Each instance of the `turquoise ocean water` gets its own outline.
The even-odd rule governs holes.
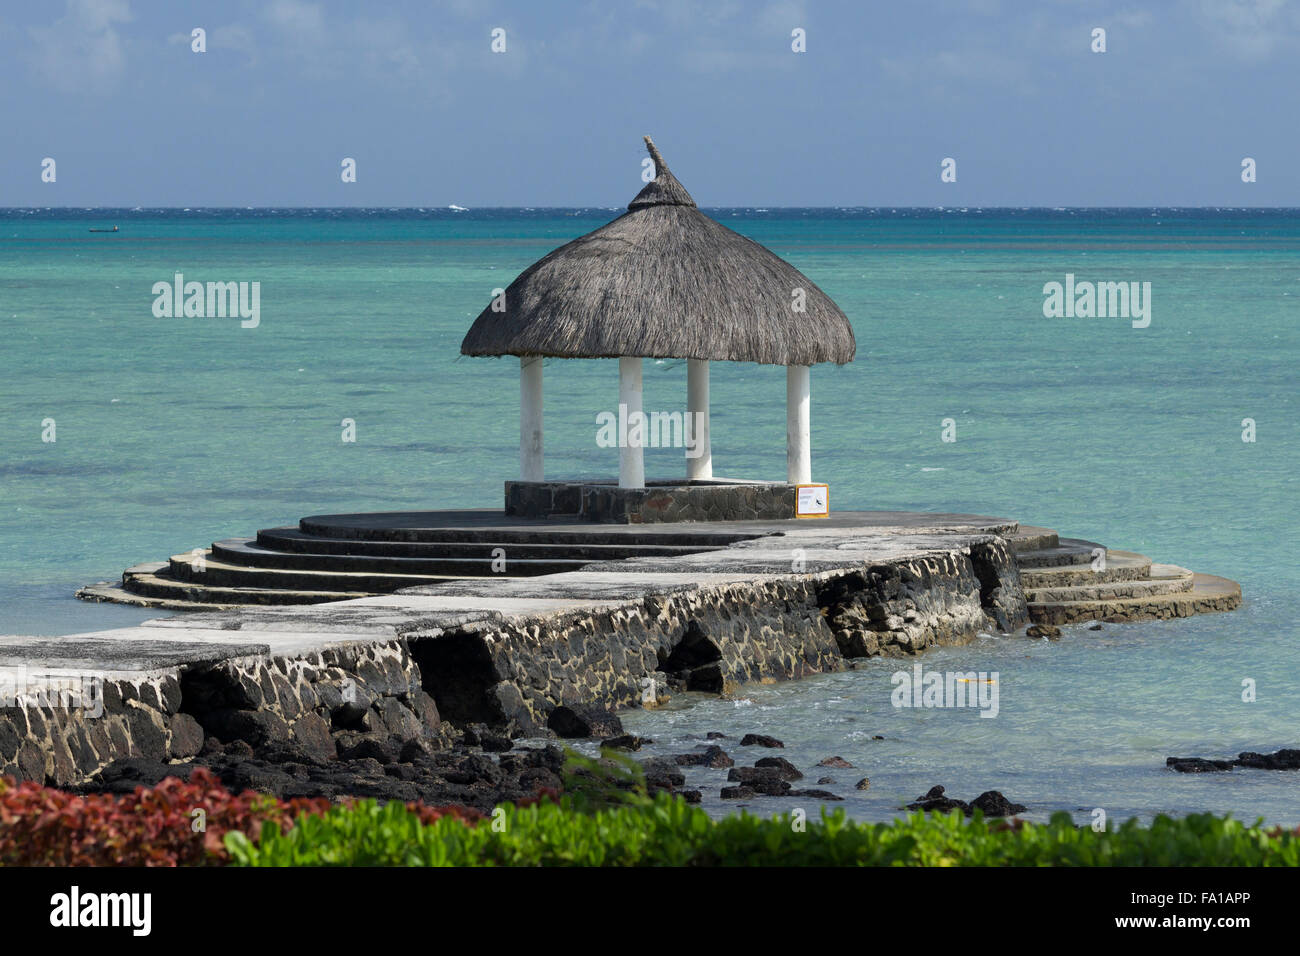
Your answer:
[[[760,210],[722,209],[710,213],[793,262],[837,301],[855,324],[858,360],[813,371],[814,478],[830,483],[833,507],[965,511],[1010,517],[1241,581],[1247,602],[1238,613],[1072,632],[1056,644],[993,637],[923,657],[926,667],[1000,671],[1000,717],[981,720],[974,711],[896,710],[889,706],[891,660],[851,673],[746,690],[743,701],[689,700],[626,720],[668,753],[704,730],[773,732],[800,767],[838,753],[859,771],[830,771],[854,815],[880,819],[937,782],[963,798],[997,787],[1038,813],[1104,807],[1112,816],[1209,809],[1300,825],[1300,776],[1252,771],[1201,777],[1167,773],[1165,755],[1221,756],[1300,745],[1300,654],[1293,602],[1298,592],[1297,318],[1300,314],[1300,210]],[[130,624],[154,613],[74,601],[77,585],[116,577],[124,567],[316,512],[494,506],[517,466],[517,362],[458,358],[459,339],[494,290],[553,247],[612,218],[618,210],[0,210],[0,633],[59,634]],[[714,469],[725,476],[784,476],[784,372],[775,367],[713,365]],[[595,446],[595,412],[617,406],[616,363],[551,361],[546,368],[546,467],[553,476],[613,474],[617,452]],[[244,330],[237,319],[154,318],[152,285],[179,272],[188,280],[261,282],[261,325]],[[1076,280],[1151,282],[1152,322],[1143,330],[1120,318],[1043,318],[1043,284]],[[646,361],[646,408],[679,408],[685,397],[685,363]],[[651,449],[647,473],[681,474],[680,457]],[[341,442],[342,419],[355,419],[357,442]],[[946,418],[956,421],[957,442],[939,440]],[[1245,679],[1257,683],[1258,701],[1241,702]],[[696,777],[715,796],[720,771]],[[54,419],[56,442],[42,442],[43,420]],[[1255,420],[1256,441],[1242,442],[1245,418]]]

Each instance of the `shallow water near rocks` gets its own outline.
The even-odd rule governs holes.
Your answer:
[[[1070,629],[1059,643],[995,637],[922,656],[925,668],[1000,671],[999,717],[982,720],[975,711],[892,709],[890,673],[913,662],[879,661],[852,672],[742,690],[749,703],[687,695],[661,711],[628,713],[627,729],[660,741],[646,753],[683,753],[686,734],[720,730],[738,763],[768,754],[732,746],[745,731],[777,735],[810,787],[827,774],[853,816],[883,820],[937,783],[962,800],[994,788],[1040,814],[1102,806],[1112,818],[1209,809],[1300,825],[1300,775],[1259,771],[1184,776],[1164,769],[1166,755],[1220,757],[1300,745],[1300,635],[1294,607],[1300,581],[1300,417],[1297,407],[1300,212],[1223,210],[720,210],[720,219],[790,260],[838,302],[855,325],[857,361],[812,372],[813,477],[830,485],[832,507],[956,511],[1008,517],[1241,581],[1243,610],[1173,622]],[[492,292],[550,249],[611,219],[618,211],[215,210],[159,211],[0,210],[0,317],[5,321],[0,426],[0,632],[55,635],[135,623],[158,612],[76,602],[78,585],[117,577],[124,567],[314,513],[495,505],[517,465],[518,363],[457,358],[459,341]],[[771,479],[784,475],[785,377],[781,368],[713,363],[713,455],[718,474]],[[615,363],[550,361],[546,367],[547,474],[612,475],[618,456],[595,445],[595,414],[617,404]],[[262,322],[153,318],[151,286],[179,271],[192,279],[261,281]],[[1152,324],[1139,330],[1123,319],[1044,319],[1042,286],[1070,272],[1080,279],[1152,282]],[[686,390],[684,362],[645,362],[646,410],[680,408]],[[726,771],[690,770],[712,813],[735,810],[716,798]],[[680,451],[649,449],[648,475],[683,474]],[[815,761],[838,753],[858,768],[818,772]],[[756,813],[782,810],[793,802],[763,796],[749,805]],[[57,444],[40,442],[45,417],[58,420]],[[357,421],[357,443],[340,442],[342,418]],[[1258,701],[1242,703],[1241,680],[1257,681]],[[1244,418],[1257,422],[1257,441],[1241,441]],[[87,234],[107,222],[123,227],[114,237]],[[956,442],[939,440],[947,418],[955,421]]]
[[[990,789],[1027,806],[1026,819],[1045,820],[1054,812],[1067,811],[1084,824],[1099,807],[1113,820],[1208,811],[1295,825],[1299,782],[1296,773],[1236,769],[1226,774],[1179,774],[1165,768],[1166,756],[1201,755],[1229,758],[1244,750],[1277,749],[1295,738],[1261,735],[1260,719],[1283,726],[1295,699],[1241,703],[1239,675],[1250,673],[1265,685],[1288,679],[1282,668],[1241,645],[1246,639],[1225,634],[1211,616],[1176,622],[1066,627],[1061,641],[987,635],[964,647],[935,649],[915,659],[875,659],[856,670],[784,683],[748,686],[728,700],[688,693],[659,709],[628,711],[621,716],[627,731],[654,739],[636,757],[689,753],[713,730],[728,734],[717,741],[740,766],[772,754],[787,758],[805,774],[793,787],[825,789],[846,799],[830,804],[861,820],[889,820],[937,783],[951,796],[968,801]],[[977,708],[896,708],[890,703],[895,671],[910,671],[917,660],[926,671],[985,671],[998,680],[997,717],[983,718]],[[687,785],[701,789],[705,808],[714,816],[733,811],[741,802],[719,799],[728,771],[686,767]],[[808,798],[758,796],[743,803],[750,812],[765,814],[819,804]],[[745,733],[764,733],[784,741],[785,749],[738,746]],[[855,769],[817,767],[818,762],[834,755],[846,759]],[[871,781],[867,791],[854,789],[863,776]],[[823,775],[834,778],[834,785],[816,784]]]

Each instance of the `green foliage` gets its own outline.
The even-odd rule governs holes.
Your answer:
[[[1068,814],[1059,813],[1047,824],[1014,823],[919,813],[889,824],[856,824],[837,811],[800,825],[789,816],[762,819],[744,814],[716,821],[679,798],[662,794],[633,806],[614,806],[581,813],[568,796],[559,804],[544,802],[525,807],[506,806],[475,826],[449,816],[426,823],[398,803],[380,806],[369,800],[299,819],[293,829],[264,828],[257,843],[234,831],[224,839],[232,863],[253,866],[350,865],[494,866],[824,866],[828,865],[1015,866],[1300,866],[1300,835],[1205,814],[1176,819],[1160,816],[1147,828],[1131,820],[1110,833],[1075,827]]]
[[[649,803],[644,771],[640,763],[630,757],[615,750],[602,748],[600,759],[589,758],[565,747],[565,763],[562,769],[563,790],[574,809],[580,812],[591,812],[615,806],[644,806]]]

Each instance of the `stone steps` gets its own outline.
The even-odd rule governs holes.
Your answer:
[[[1032,569],[1069,566],[1088,565],[1092,564],[1097,551],[1105,552],[1105,547],[1097,543],[1078,539],[1061,538],[1056,546],[1027,550],[1015,553],[1019,567]]]
[[[488,550],[476,556],[440,556],[410,557],[329,553],[285,552],[262,548],[246,538],[215,542],[211,550],[213,560],[231,565],[288,571],[349,573],[373,575],[410,575],[444,577],[479,577],[507,573],[511,576],[531,576],[577,570],[594,559],[583,557],[562,557],[563,551],[550,558],[518,558],[510,547],[502,547],[505,572],[499,570],[502,566]],[[178,569],[175,576],[188,579],[183,571]],[[177,558],[188,565],[188,557],[181,555]]]
[[[646,531],[645,526],[588,524],[585,528],[537,519],[504,519],[500,512],[454,512],[455,523],[440,524],[440,512],[413,513],[397,512],[353,515],[331,515],[306,517],[299,521],[299,530],[308,537],[371,541],[425,543],[628,545],[684,546],[694,549],[725,546],[771,533],[767,531],[702,528],[695,522],[657,525],[666,530]],[[738,523],[716,522],[723,526]]]
[[[259,531],[255,539],[237,538],[228,541],[251,541],[266,551],[317,555],[338,555],[395,558],[428,558],[461,557],[491,559],[495,548],[505,549],[508,559],[583,558],[589,560],[617,560],[629,557],[657,557],[717,550],[725,545],[718,544],[700,545],[622,541],[613,542],[574,540],[513,540],[510,534],[488,535],[481,541],[395,541],[382,539],[332,538],[308,534],[297,528],[274,528]]]
[[[1054,604],[1084,601],[1101,601],[1189,592],[1193,586],[1193,572],[1174,565],[1150,565],[1150,576],[1139,580],[1121,580],[1025,589],[1026,600],[1032,604]]]
[[[78,592],[87,599],[169,608],[202,608],[254,604],[304,604],[371,596],[410,587],[493,577],[532,577],[580,570],[591,563],[642,558],[669,558],[722,549],[739,542],[781,533],[771,522],[732,522],[667,524],[653,527],[515,518],[491,511],[431,511],[305,517],[297,526],[262,529],[255,538],[232,538],[214,542],[212,547],[173,556],[169,561],[134,567],[125,572],[121,584],[99,584]]]
[[[171,609],[317,603],[372,596],[424,585],[462,584],[493,577],[524,578],[589,569],[594,562],[618,562],[619,570],[663,571],[666,559],[728,549],[741,542],[820,527],[801,523],[723,521],[642,526],[514,518],[497,512],[457,511],[314,516],[293,526],[262,529],[255,538],[232,538],[214,542],[212,547],[127,569],[120,584],[101,584],[82,589],[80,597]],[[1090,620],[1134,620],[1226,609],[1240,603],[1239,587],[1171,565],[1161,565],[1140,554],[1109,549],[1089,540],[1061,537],[1051,528],[1002,523],[995,527],[974,525],[968,531],[1003,535],[1016,559],[1031,621],[1056,624]],[[844,513],[822,527],[870,528],[886,513]],[[973,516],[904,515],[914,526],[952,529],[953,523]],[[741,549],[751,570],[761,550]],[[505,571],[498,573],[500,553],[504,551]],[[682,568],[701,567],[688,559]]]
[[[389,592],[403,588],[463,579],[465,575],[443,574],[402,574],[369,572],[290,569],[233,564],[214,557],[209,550],[201,553],[202,562],[198,570],[193,566],[194,555],[190,553],[173,556],[169,561],[166,577],[180,582],[208,587],[284,589],[288,590],[348,592],[369,594]]]
[[[1014,554],[1020,554],[1025,552],[1053,548],[1059,545],[1058,533],[1052,529],[1024,525],[1020,525],[1018,531],[1008,536],[1007,540]]]
[[[1185,617],[1200,613],[1232,610],[1239,606],[1242,599],[1240,586],[1236,582],[1212,575],[1194,574],[1191,588],[1183,592],[1100,600],[1055,601],[1028,604],[1030,618],[1037,623],[1060,625],[1096,620],[1117,623],[1121,622]]]
[[[1021,585],[1026,588],[1054,588],[1093,583],[1142,580],[1149,576],[1152,566],[1152,559],[1140,554],[1112,549],[1107,549],[1105,563],[1101,570],[1094,570],[1088,565],[1035,568],[1021,568]]]
[[[267,605],[312,604],[371,596],[370,592],[343,590],[304,590],[280,588],[236,587],[217,586],[174,579],[167,562],[148,562],[125,570],[120,584],[105,583],[84,588],[77,592],[78,598],[173,610],[203,610],[248,605]]]
[[[1153,563],[1149,557],[1133,552],[1108,549],[1085,539],[1061,538],[1049,529],[1024,526],[1007,541],[1016,558],[1030,618],[1034,623],[1060,625],[1096,620],[1114,622],[1174,618],[1202,612],[1230,610],[1241,604],[1240,586],[1226,579],[1199,574],[1175,565]]]

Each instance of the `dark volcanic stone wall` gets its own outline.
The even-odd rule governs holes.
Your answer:
[[[0,774],[63,786],[81,783],[115,760],[133,756],[161,762],[189,760],[211,743],[248,748],[282,763],[352,761],[410,746],[438,750],[467,728],[482,727],[514,736],[541,733],[559,705],[587,704],[616,709],[648,704],[682,689],[724,693],[748,682],[794,678],[843,669],[857,657],[914,655],[933,645],[966,643],[988,628],[1017,629],[1027,620],[1018,572],[1004,541],[988,537],[969,547],[860,568],[675,589],[619,604],[533,617],[502,617],[445,630],[409,631],[400,639],[342,646],[301,655],[243,658],[184,668],[177,673],[103,680],[100,714],[21,694],[0,706]]]
[[[70,706],[56,694],[19,694],[0,709],[0,775],[61,785],[77,782],[120,756],[140,756],[158,760],[181,759],[197,755],[203,741],[202,731],[195,719],[179,712],[181,696],[179,679],[171,675],[128,680],[105,679],[86,695],[95,699],[95,707]]]
[[[62,786],[81,782],[115,760],[131,756],[157,761],[179,761],[195,757],[210,736],[224,743],[241,740],[252,747],[277,749],[288,759],[328,760],[379,741],[424,739],[435,748],[445,743],[445,732],[432,698],[421,687],[420,676],[404,642],[335,648],[303,657],[229,661],[191,669],[180,674],[129,680],[102,680],[102,708],[70,707],[64,702],[21,695],[0,710],[0,774]]]
[[[842,663],[835,639],[817,604],[814,581],[793,579],[688,590],[599,611],[476,625],[449,634],[421,640],[418,633],[409,634],[413,653],[448,720],[476,720],[517,733],[532,733],[545,726],[549,711],[559,703],[595,703],[618,708],[653,700],[671,685],[718,691],[763,678],[790,678],[836,669]],[[473,673],[479,684],[472,694],[458,686],[467,674],[455,662],[468,656],[469,646],[483,665]],[[475,699],[473,711],[453,705],[449,695],[455,688],[457,700]]]
[[[531,734],[546,726],[548,714],[557,704],[592,703],[618,708],[652,702],[665,691],[681,689],[721,692],[758,680],[795,678],[844,668],[849,658],[914,655],[935,644],[963,644],[990,627],[1016,628],[1026,621],[1017,568],[1003,541],[988,538],[967,552],[947,552],[863,569],[686,589],[599,611],[478,624],[441,635],[408,634],[414,656],[446,720],[485,723],[513,734]]]
[[[182,707],[196,718],[207,734],[224,743],[241,740],[257,748],[276,743],[318,759],[329,759],[369,739],[441,739],[441,722],[434,700],[422,689],[420,676],[404,641],[384,644],[349,645],[298,658],[277,658],[249,663],[229,661],[189,672],[182,677]]]

